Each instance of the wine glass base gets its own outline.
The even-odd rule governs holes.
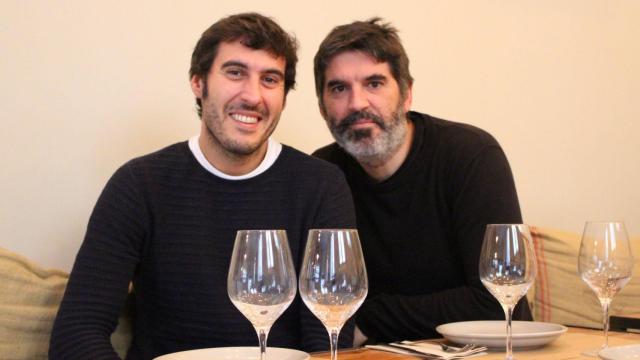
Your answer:
[[[593,357],[597,358],[600,351],[606,347],[599,347],[597,348],[593,348],[585,350],[582,353],[581,351],[581,355],[589,357]]]

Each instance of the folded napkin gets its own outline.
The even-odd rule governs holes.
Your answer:
[[[424,342],[422,343],[407,344],[399,343],[371,345],[366,345],[366,348],[402,354],[414,355],[418,353],[426,355],[430,358],[448,360],[469,358],[478,356],[487,355],[487,347],[476,347],[463,352],[453,353],[443,351],[440,345]],[[455,349],[455,346],[450,348]]]

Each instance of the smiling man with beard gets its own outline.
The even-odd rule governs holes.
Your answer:
[[[410,110],[413,80],[409,71],[409,61],[394,28],[375,18],[335,27],[320,45],[314,61],[316,88],[320,110],[336,142],[316,151],[314,155],[336,164],[344,171],[354,197],[357,221],[369,277],[369,295],[356,315],[356,342],[385,342],[436,337],[435,326],[449,322],[485,319],[504,319],[504,314],[499,304],[481,284],[478,274],[478,262],[485,226],[489,223],[518,223],[522,222],[514,181],[504,152],[491,134],[472,126],[440,119]],[[525,299],[515,309],[514,319],[532,319]]]
[[[104,189],[91,216],[84,241],[78,254],[51,336],[49,359],[120,359],[109,342],[132,283],[134,303],[134,336],[126,359],[152,359],[163,354],[199,348],[230,346],[257,346],[258,340],[252,325],[232,304],[227,294],[227,275],[236,232],[242,229],[286,229],[294,264],[299,268],[308,231],[312,228],[355,228],[355,217],[351,195],[343,175],[337,167],[302,153],[271,138],[285,104],[286,94],[295,84],[296,42],[272,20],[256,13],[234,15],[220,20],[203,33],[192,55],[190,81],[201,120],[200,135],[130,161],[117,170]],[[330,344],[324,327],[297,298],[269,330],[268,345],[312,351],[327,350]],[[346,330],[340,344],[351,346],[353,331]]]

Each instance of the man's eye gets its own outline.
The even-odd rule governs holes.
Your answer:
[[[380,87],[384,84],[382,82],[378,81],[373,81],[369,83],[369,87],[375,89]]]
[[[271,76],[267,76],[263,78],[263,80],[267,86],[273,87],[277,86],[280,82],[280,79],[277,77]]]
[[[345,90],[345,86],[343,85],[337,85],[330,88],[330,92],[335,93],[339,93],[344,91]]]
[[[242,76],[242,71],[237,69],[228,69],[226,72],[227,76],[231,77],[232,78],[238,78]]]

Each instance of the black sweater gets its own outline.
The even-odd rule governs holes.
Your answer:
[[[355,228],[355,216],[350,192],[341,172],[334,166],[285,146],[274,164],[262,174],[246,180],[225,180],[210,173],[199,164],[184,142],[128,162],[116,172],[105,187],[90,218],[85,239],[78,254],[52,333],[49,359],[118,359],[109,341],[126,297],[129,284],[133,280],[135,300],[134,338],[127,359],[150,359],[163,354],[190,349],[224,346],[258,346],[257,336],[249,321],[232,305],[227,294],[227,274],[236,230],[241,229],[286,229],[294,263],[300,267],[308,228]],[[305,307],[298,296],[285,313],[276,321],[269,334],[268,345],[313,351],[328,350],[328,336],[323,326]],[[343,330],[342,345],[351,345],[352,328]]]
[[[504,153],[494,138],[483,130],[467,125],[434,118],[428,115],[411,112],[407,115],[415,126],[415,133],[408,157],[397,171],[390,178],[378,183],[374,182],[354,159],[334,143],[316,151],[314,155],[337,164],[345,174],[355,201],[357,221],[368,271],[370,288],[368,298],[356,315],[356,322],[363,332],[374,341],[385,341],[425,338],[436,336],[435,327],[444,323],[467,320],[486,319],[504,319],[504,314],[498,303],[479,281],[478,262],[485,226],[489,223],[518,223],[522,221],[512,174]],[[514,318],[531,319],[526,303],[516,309]]]

